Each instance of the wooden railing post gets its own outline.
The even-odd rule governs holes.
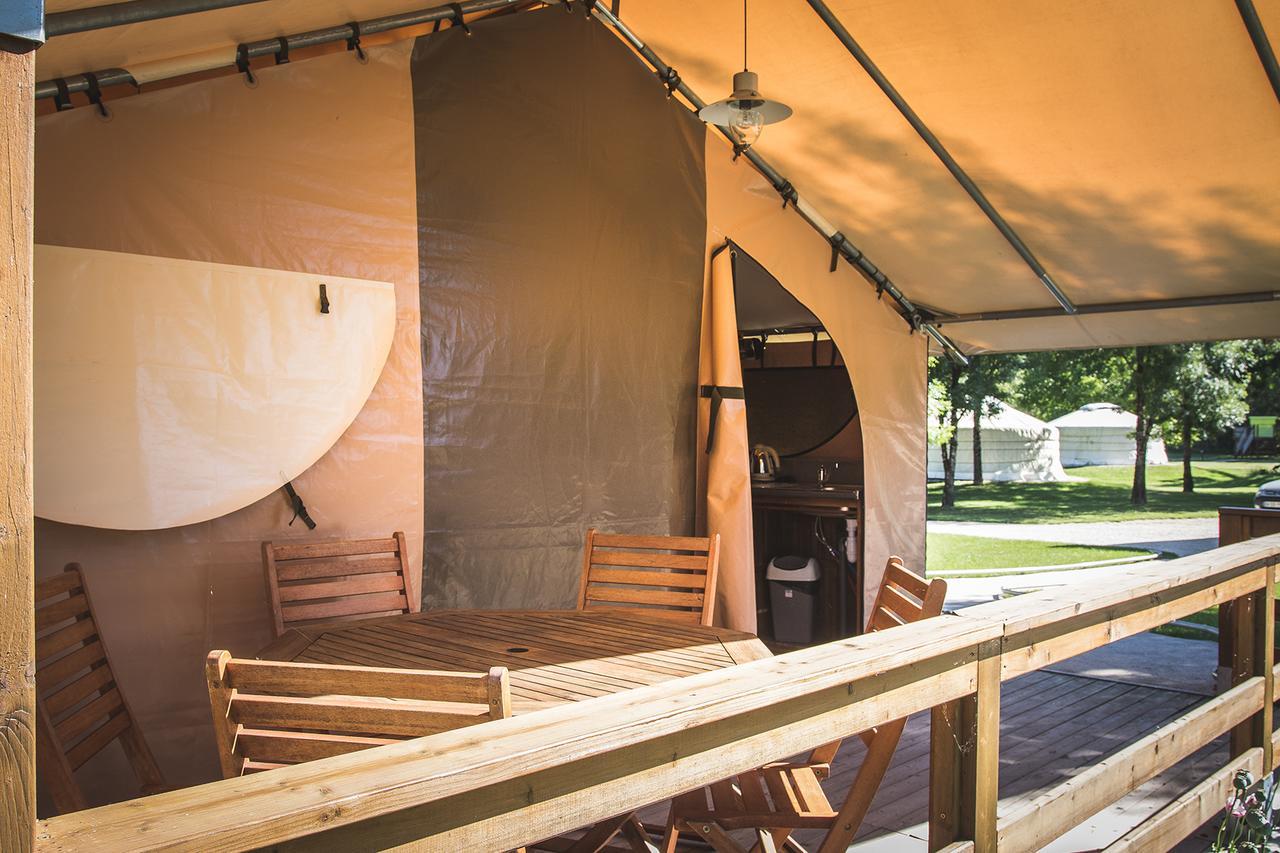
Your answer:
[[[939,851],[957,842],[972,841],[975,853],[986,853],[997,849],[997,821],[1001,674],[1000,639],[994,639],[979,645],[976,693],[932,708],[931,716],[929,851]]]
[[[0,769],[0,794],[4,805],[0,815],[0,851],[28,851],[34,846],[35,822],[34,713],[34,592],[31,440],[32,402],[31,320],[32,316],[32,208],[34,55],[28,45],[0,35],[0,205],[0,355],[0,602]]]
[[[1231,730],[1231,757],[1237,757],[1252,748],[1262,748],[1265,769],[1268,773],[1273,767],[1272,742],[1274,687],[1274,638],[1275,624],[1273,598],[1276,579],[1276,567],[1273,563],[1267,570],[1265,587],[1232,602],[1232,616],[1229,628],[1226,632],[1231,656],[1231,681],[1234,686],[1250,678],[1261,677],[1265,678],[1264,703],[1261,711]]]

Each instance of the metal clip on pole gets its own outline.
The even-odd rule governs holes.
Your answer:
[[[458,26],[462,27],[467,37],[471,37],[473,35],[472,31],[465,20],[462,8],[459,3],[451,3],[447,5],[452,11],[452,26]]]
[[[346,25],[352,32],[352,36],[346,40],[346,47],[348,51],[354,51],[358,60],[363,64],[367,64],[368,58],[361,44],[361,30],[359,22],[353,21]]]
[[[244,74],[246,85],[253,87],[257,86],[257,81],[251,70],[249,61],[248,48],[247,44],[242,43],[237,46],[235,65],[236,64],[237,71]]]

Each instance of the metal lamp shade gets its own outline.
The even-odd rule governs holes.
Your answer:
[[[733,79],[734,91],[729,97],[705,106],[697,113],[704,122],[721,126],[730,126],[735,110],[757,110],[762,117],[764,124],[776,123],[786,119],[792,115],[792,108],[780,102],[766,99],[758,92],[758,77],[755,72],[743,71],[735,74]]]

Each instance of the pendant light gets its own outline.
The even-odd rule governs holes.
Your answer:
[[[747,0],[743,0],[744,11],[743,39],[744,69],[733,76],[733,92],[729,97],[705,106],[697,114],[705,122],[726,128],[737,144],[744,149],[756,142],[764,125],[779,122],[791,116],[792,109],[781,102],[765,99],[758,90],[758,75],[747,68]]]

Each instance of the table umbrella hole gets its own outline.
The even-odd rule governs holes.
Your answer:
[[[529,649],[525,647],[511,647],[506,650],[509,653],[524,653],[529,651]]]

